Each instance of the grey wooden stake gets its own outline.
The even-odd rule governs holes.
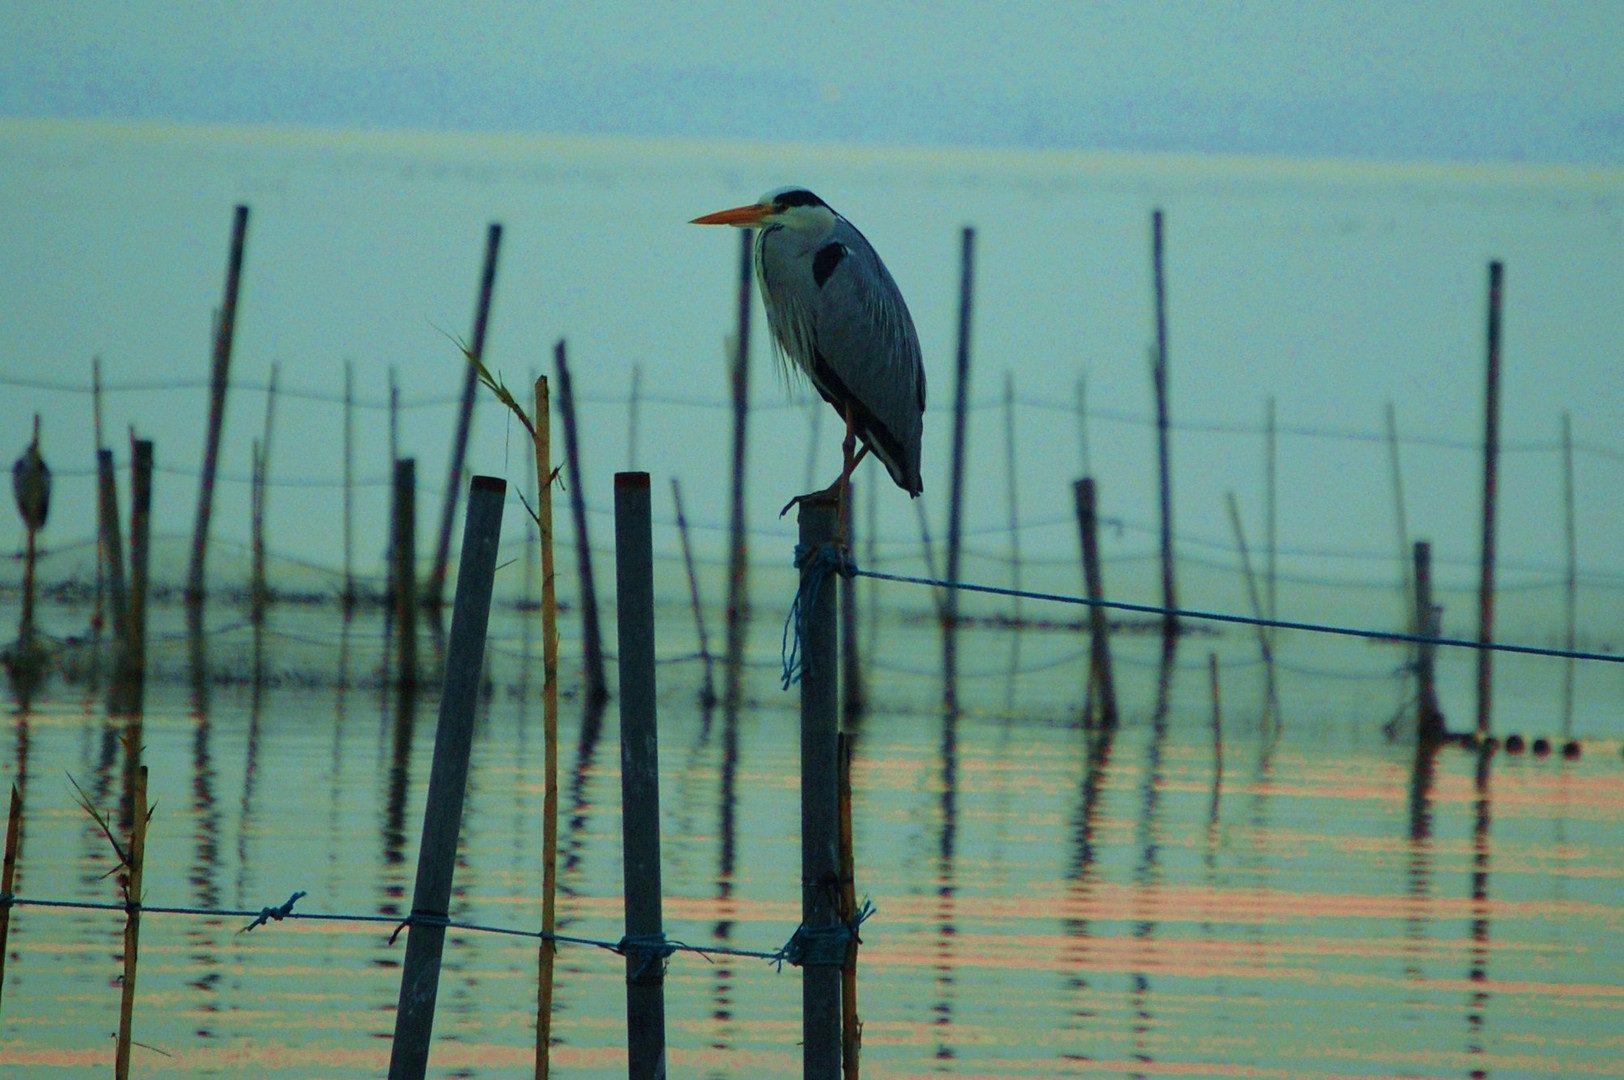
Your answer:
[[[445,667],[445,671],[412,906],[413,920],[408,933],[389,1072],[390,1080],[416,1080],[426,1073],[465,790],[506,489],[503,479],[476,475],[471,484]]]
[[[802,594],[805,636],[802,641],[801,712],[801,806],[803,926],[814,933],[837,923],[840,898],[838,762],[838,633],[835,583],[826,578],[814,599]],[[837,1080],[841,1073],[841,969],[845,950],[831,962],[807,962],[803,967],[803,1077],[807,1080]],[[804,551],[815,552],[837,541],[837,496],[819,495],[799,502],[799,541]]]
[[[353,571],[354,424],[353,363],[346,359],[343,424],[344,468],[343,544],[344,552],[344,584],[341,603],[346,620],[351,615],[356,601]]]
[[[201,635],[204,596],[206,550],[223,422],[249,209],[245,204],[235,208],[227,275],[222,304],[216,321],[211,366],[210,403],[198,507],[190,557],[186,598],[193,636]]]
[[[132,503],[130,533],[130,560],[128,634],[129,645],[126,656],[126,703],[128,713],[139,714],[143,711],[146,646],[146,617],[150,556],[150,530],[154,460],[154,443],[150,440],[132,440]]]
[[[1089,700],[1099,702],[1099,725],[1108,730],[1117,727],[1118,715],[1109,645],[1109,624],[1106,610],[1099,604],[1104,599],[1102,575],[1098,544],[1096,486],[1093,478],[1085,477],[1074,483],[1074,497],[1081,538],[1086,594],[1091,603],[1089,611],[1090,633],[1090,687]]]
[[[415,458],[404,458],[396,461],[394,466],[391,544],[393,590],[392,605],[396,650],[396,685],[402,693],[414,693],[417,685],[416,576]]]
[[[1415,665],[1418,682],[1418,739],[1423,743],[1436,743],[1445,736],[1444,718],[1439,707],[1435,685],[1435,644],[1422,640],[1415,649]],[[1412,620],[1416,633],[1425,638],[1436,638],[1440,631],[1438,613],[1432,598],[1430,542],[1418,541],[1413,544],[1413,578],[1415,586],[1416,609]]]
[[[446,498],[440,523],[434,561],[426,592],[427,606],[436,610],[442,605],[453,523],[463,482],[462,478],[478,381],[475,364],[464,364],[465,373],[449,469]],[[472,340],[468,349],[474,357],[482,359],[485,345],[503,225],[493,222],[488,225],[487,243],[476,308]]]
[[[1162,584],[1164,648],[1171,648],[1176,642],[1179,626],[1175,586],[1170,467],[1170,423],[1168,399],[1168,362],[1164,264],[1163,213],[1159,208],[1153,212],[1153,269],[1156,341],[1152,367],[1154,393],[1156,398],[1160,520],[1160,545]]]
[[[1577,541],[1575,519],[1575,495],[1571,414],[1565,410],[1562,414],[1561,426],[1565,538],[1565,648],[1571,653],[1577,648]],[[1576,660],[1570,656],[1565,662],[1563,704],[1563,734],[1570,739],[1574,706]]]
[[[955,378],[955,395],[946,570],[947,586],[943,613],[944,681],[944,700],[949,710],[957,707],[957,688],[956,639],[958,608],[957,583],[960,564],[968,399],[975,229],[966,226],[961,232],[961,266],[957,352]]]
[[[733,415],[729,542],[729,574],[725,616],[726,641],[724,707],[730,715],[736,715],[741,704],[743,663],[749,618],[747,576],[748,571],[745,535],[745,484],[749,391],[749,350],[751,314],[753,230],[741,230],[736,327],[730,381]]]
[[[631,1080],[663,1080],[666,1074],[665,1047],[663,924],[661,906],[660,824],[653,576],[649,474],[626,471],[615,475],[615,510],[619,672],[627,1005],[628,1073]]]
[[[1243,528],[1237,498],[1232,490],[1226,493],[1226,502],[1241,561],[1243,573],[1254,618],[1262,620],[1268,617],[1265,613],[1251,562]],[[1265,724],[1272,715],[1277,728],[1280,722],[1273,655],[1271,628],[1258,624],[1257,629],[1261,656],[1265,666],[1266,696]]]
[[[129,609],[122,538],[119,517],[113,455],[110,449],[97,449],[98,514],[103,560],[107,571],[108,601],[113,629],[114,647],[113,674],[106,704],[111,715],[125,715],[129,712],[127,680],[130,643]]]
[[[1501,364],[1501,319],[1503,284],[1503,263],[1493,260],[1489,265],[1489,281],[1485,412],[1483,500],[1479,605],[1479,643],[1485,645],[1493,642],[1496,540],[1496,520]],[[1485,648],[1478,650],[1477,733],[1486,739],[1489,731],[1492,702],[1492,652]]]
[[[691,604],[695,619],[698,641],[703,667],[703,682],[699,696],[701,707],[707,709],[713,707],[716,702],[712,672],[713,660],[709,646],[688,529],[682,501],[680,483],[674,475],[671,482],[677,524],[690,591]]]
[[[589,539],[571,379],[567,363],[565,342],[561,340],[555,345],[555,359],[559,385],[558,400],[563,427],[571,509],[575,533],[582,625],[585,695],[589,708],[606,702],[608,694],[602,649],[602,642]]]

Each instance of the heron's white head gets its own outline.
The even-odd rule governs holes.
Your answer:
[[[714,213],[695,219],[691,223],[756,228],[778,225],[806,235],[821,236],[834,226],[838,216],[822,199],[802,186],[787,186],[767,192],[756,203]]]

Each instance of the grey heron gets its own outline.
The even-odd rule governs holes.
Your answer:
[[[906,302],[878,254],[859,230],[810,190],[793,185],[768,192],[755,203],[699,217],[691,223],[756,228],[754,262],[764,306],[781,361],[802,371],[822,397],[840,413],[846,424],[843,471],[830,490],[842,488],[861,459],[872,451],[898,486],[915,498],[923,491],[920,470],[922,421],[926,395],[926,379],[917,335]]]

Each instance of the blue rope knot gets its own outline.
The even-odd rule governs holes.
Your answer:
[[[297,901],[308,894],[304,891],[295,891],[286,902],[277,907],[263,907],[257,917],[238,933],[245,933],[271,921],[282,921],[292,914],[292,909]]]
[[[866,898],[859,910],[849,922],[840,922],[814,927],[802,923],[784,946],[780,948],[771,960],[780,969],[785,962],[797,967],[842,967],[846,964],[851,941],[858,938],[859,927],[877,911],[871,899]]]
[[[627,983],[636,983],[642,981],[657,963],[660,967],[654,979],[663,978],[669,958],[679,949],[679,943],[669,941],[662,931],[652,934],[624,935],[612,950],[629,959],[636,958],[641,960],[640,964],[627,975]]]
[[[808,621],[825,579],[833,572],[853,577],[857,572],[856,564],[851,561],[845,548],[836,542],[828,542],[812,548],[799,544],[795,547],[794,566],[803,572],[798,588],[787,617],[782,639],[781,652],[783,667],[781,679],[784,691],[799,681],[806,670],[801,644],[808,632]]]

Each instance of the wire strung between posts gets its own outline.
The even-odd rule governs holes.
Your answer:
[[[1598,661],[1617,664],[1624,663],[1624,655],[1429,636],[1396,631],[1364,629],[1248,616],[1116,601],[1094,600],[1083,597],[864,570],[848,562],[842,572],[873,579],[1091,607],[1158,616],[1173,615],[1182,618],[1328,634],[1375,640],[1425,644],[1556,658]]]
[[[834,542],[828,542],[811,549],[798,543],[795,548],[794,565],[803,573],[787,617],[781,643],[782,669],[782,687],[785,691],[800,680],[805,671],[802,642],[808,631],[808,621],[824,581],[832,573],[851,574],[857,571],[844,547]]]
[[[111,912],[245,918],[253,920],[237,931],[241,934],[271,922],[298,921],[349,923],[395,924],[387,941],[392,945],[402,931],[413,925],[420,925],[594,947],[619,955],[645,957],[646,965],[634,972],[633,979],[645,973],[647,963],[664,962],[677,952],[695,953],[709,961],[716,955],[762,960],[780,969],[785,962],[795,966],[822,962],[823,951],[810,953],[807,938],[817,939],[821,933],[834,933],[833,928],[799,928],[784,945],[770,952],[723,946],[695,946],[659,935],[628,935],[616,941],[457,921],[435,913],[416,913],[406,916],[294,912],[293,905],[308,893],[296,891],[282,905],[254,910],[186,907],[22,897],[12,893],[0,893],[0,910],[22,906]],[[859,925],[877,910],[867,898],[854,921],[839,927],[849,941]]]

